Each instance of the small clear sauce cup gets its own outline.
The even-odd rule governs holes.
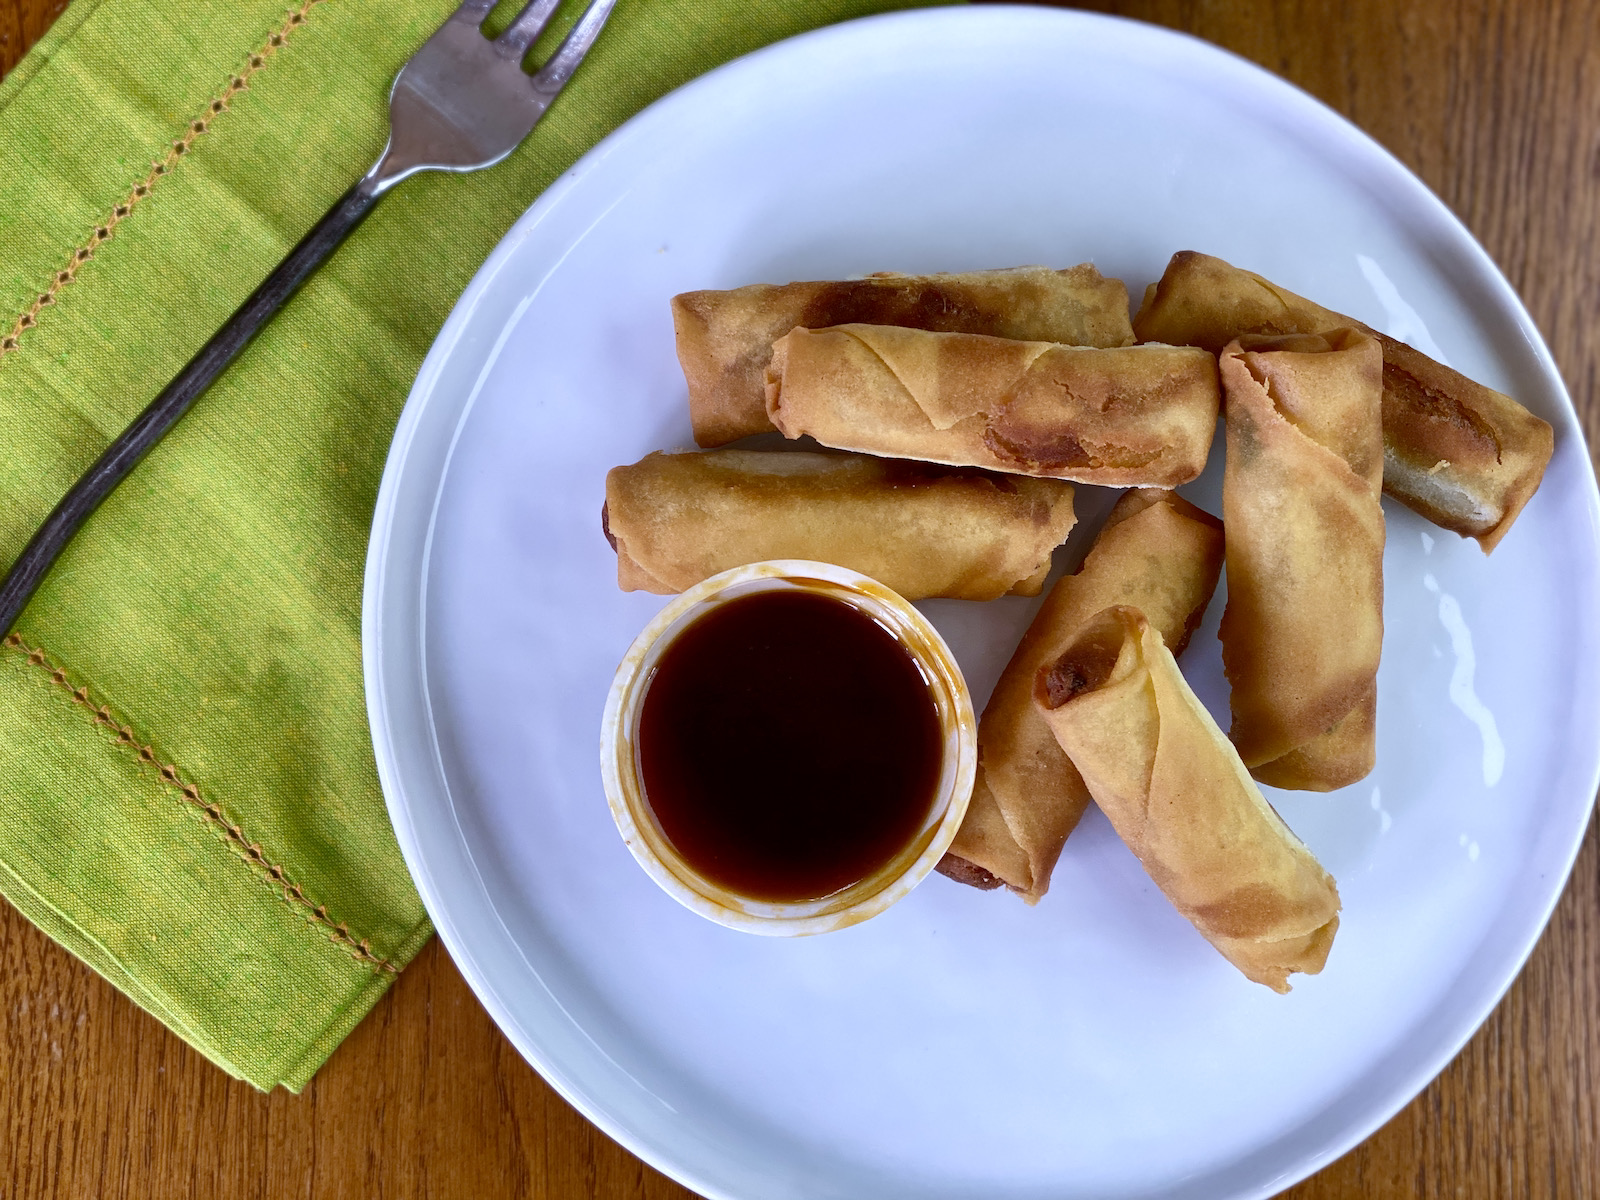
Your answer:
[[[774,560],[738,567],[709,578],[675,598],[644,629],[625,656],[612,683],[602,722],[601,762],[604,787],[614,820],[632,855],[659,886],[688,909],[730,928],[763,935],[798,936],[839,930],[877,915],[908,894],[929,874],[951,844],[964,817],[973,790],[977,760],[976,721],[966,683],[950,649],[925,617],[897,593],[867,576],[836,565],[803,560]],[[682,631],[721,605],[760,592],[798,589],[852,604],[890,632],[920,666],[942,731],[942,755],[934,799],[926,818],[894,856],[867,877],[827,897],[803,903],[778,903],[742,896],[705,877],[681,856],[662,830],[647,800],[637,756],[637,731],[645,694],[660,656]]]

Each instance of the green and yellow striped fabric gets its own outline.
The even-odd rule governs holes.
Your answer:
[[[528,143],[495,169],[467,176],[421,175],[391,194],[82,530],[0,648],[0,890],[26,915],[228,1072],[259,1087],[300,1089],[432,933],[383,810],[367,727],[360,666],[360,588],[369,521],[391,432],[420,361],[460,291],[514,219],[590,145],[645,104],[721,61],[805,29],[899,4],[882,0],[622,0],[589,60]],[[387,135],[386,95],[394,73],[453,7],[443,0],[194,0],[77,0],[0,87],[0,561],[9,563],[59,496],[377,155]]]

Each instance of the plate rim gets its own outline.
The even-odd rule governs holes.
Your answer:
[[[363,680],[379,780],[400,849],[435,928],[473,992],[517,1050],[568,1103],[615,1141],[656,1169],[715,1200],[748,1200],[705,1176],[602,1106],[582,1080],[570,1077],[501,999],[477,953],[479,938],[464,932],[432,869],[431,852],[419,839],[398,748],[385,671],[389,656],[383,619],[396,595],[389,569],[396,521],[415,438],[436,389],[490,286],[536,228],[600,162],[743,72],[757,70],[772,57],[808,52],[888,26],[1001,26],[1014,22],[1056,23],[1101,36],[1112,30],[1186,52],[1214,72],[1265,90],[1353,154],[1374,165],[1401,186],[1389,198],[1427,211],[1429,219],[1452,235],[1451,253],[1464,252],[1478,281],[1487,284],[1523,339],[1560,409],[1551,422],[1586,450],[1583,428],[1554,358],[1514,288],[1460,218],[1398,158],[1347,118],[1289,81],[1219,46],[1183,32],[1128,18],[1017,4],[912,9],[857,18],[796,35],[729,61],[658,98],[607,135],[535,199],[495,246],[458,299],[423,360],[397,424],[376,497],[363,582],[362,611]],[[1241,1199],[1265,1198],[1306,1178],[1363,1142],[1425,1089],[1487,1021],[1526,965],[1562,897],[1587,833],[1600,783],[1600,746],[1590,751],[1588,797],[1561,864],[1559,887],[1552,887],[1520,954],[1508,964],[1473,1018],[1412,1069],[1384,1103],[1370,1107],[1367,1119],[1349,1122],[1343,1136],[1297,1158],[1293,1169],[1231,1194]],[[540,977],[502,923],[473,860],[444,785],[445,813],[456,834],[460,855],[486,912],[536,981]],[[425,629],[425,585],[438,497],[437,486],[429,502],[420,574],[406,608],[416,610],[418,635]],[[453,447],[515,316],[481,368],[478,384],[461,406],[437,484],[443,484]],[[1591,469],[1582,479],[1591,555],[1600,544],[1600,488]],[[1286,1141],[1302,1124],[1255,1149]],[[1590,583],[1600,577],[1600,561],[1590,562]],[[422,659],[421,636],[410,652]],[[419,661],[417,674],[426,682],[426,665]]]

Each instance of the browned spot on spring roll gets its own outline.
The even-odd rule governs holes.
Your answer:
[[[674,297],[672,307],[679,359],[688,385],[690,412],[696,442],[709,447],[773,429],[766,411],[764,376],[774,341],[796,327],[818,328],[855,322],[1104,347],[1132,345],[1127,293],[1122,281],[1103,277],[1091,263],[1063,270],[1035,267],[923,276],[883,273],[859,280],[755,285],[724,291],[694,291]]]
[[[1036,673],[1070,644],[1088,618],[1110,605],[1127,604],[1142,609],[1180,655],[1211,599],[1223,562],[1223,530],[1220,521],[1167,490],[1143,489],[1126,492],[1118,501],[1077,573],[1058,580],[1024,635],[983,710],[978,733],[979,761],[975,790],[962,826],[938,870],[956,880],[991,887],[1003,882],[1032,904],[1045,894],[1063,845],[1089,804],[1089,792],[1033,703]]]
[[[788,438],[810,435],[825,445],[871,453],[1113,486],[1175,486],[1195,478],[1203,469],[1215,429],[1219,396],[1214,356],[1192,347],[1150,346],[1103,349],[866,325],[847,325],[815,331],[796,328],[775,344],[767,373],[769,417]]]
[[[1340,905],[1336,884],[1261,795],[1232,746],[1187,685],[1157,630],[1134,608],[1114,606],[1089,621],[1073,644],[1037,674],[1034,697],[1049,728],[1079,771],[1098,805],[1168,899],[1244,975],[1281,993],[1291,972],[1320,973],[1337,931]]]
[[[1250,333],[1325,333],[1340,327],[1359,327],[1378,339],[1383,349],[1384,490],[1437,525],[1476,539],[1487,554],[1502,539],[1539,484],[1553,450],[1553,429],[1511,398],[1475,382],[1408,346],[1214,257],[1186,250],[1173,256],[1161,280],[1148,289],[1133,326],[1142,340],[1201,346],[1219,352],[1236,337]]]
[[[1385,534],[1382,510],[1381,349],[1373,337],[1347,328],[1323,335],[1253,336],[1233,342],[1219,358],[1226,396],[1227,454],[1223,487],[1228,599],[1220,630],[1225,670],[1232,687],[1232,740],[1256,779],[1274,786],[1323,791],[1351,784],[1368,774],[1374,763],[1376,676],[1382,644],[1382,560]]]
[[[651,454],[638,463],[608,472],[602,524],[617,553],[619,587],[665,594],[679,592],[725,569],[767,559],[810,559],[838,564],[867,574],[911,600],[935,596],[987,601],[1005,594],[1037,595],[1050,568],[1052,554],[1074,524],[1071,486],[1066,484],[852,455],[726,450]]]

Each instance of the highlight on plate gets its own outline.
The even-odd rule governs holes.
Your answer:
[[[910,890],[930,865],[957,882],[1039,903],[1071,833],[1094,802],[1177,910],[1246,978],[1284,993],[1290,973],[1320,973],[1334,943],[1341,901],[1334,881],[1276,813],[1257,785],[1327,792],[1363,779],[1376,764],[1385,494],[1492,553],[1535,493],[1554,448],[1552,427],[1505,396],[1362,324],[1213,256],[1180,250],[1130,318],[1127,288],[1089,264],[749,286],[674,296],[670,307],[698,451],[665,448],[608,473],[601,519],[623,589],[682,594],[751,564],[800,559],[857,573],[896,601],[1038,596],[1074,523],[1074,484],[1125,488],[1078,567],[1048,590],[976,724],[974,758],[935,838],[926,775],[939,754],[905,657],[910,627],[779,597],[671,635],[641,695],[652,720],[606,751],[634,762],[649,832],[745,904],[854,896],[899,862],[899,890],[861,913],[869,916]],[[1229,596],[1219,632],[1233,718],[1225,734],[1190,689],[1178,662],[1225,572]],[[1204,469],[1220,417],[1225,431],[1221,520],[1175,493]],[[757,759],[781,764],[781,795],[743,786]]]

